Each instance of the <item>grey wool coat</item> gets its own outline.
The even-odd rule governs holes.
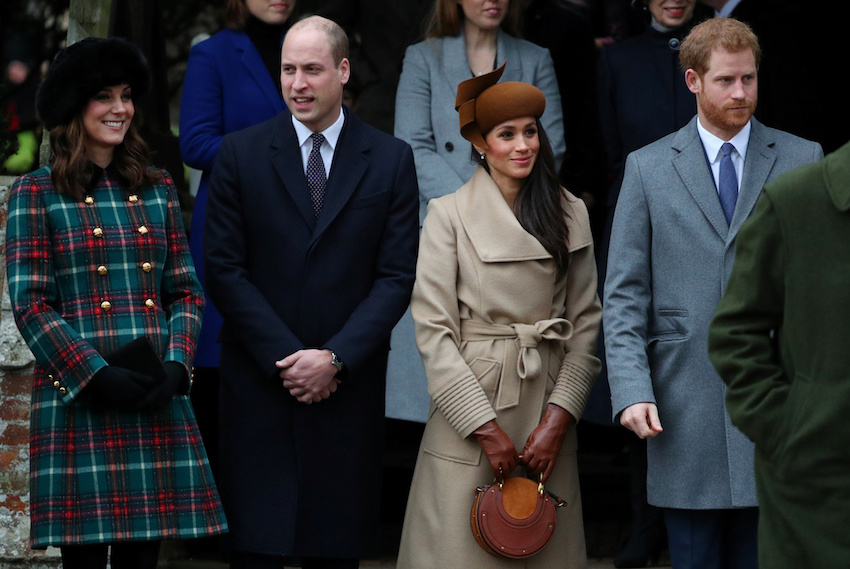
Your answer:
[[[567,276],[558,279],[554,260],[541,244],[523,229],[486,171],[479,167],[471,180],[454,194],[431,201],[423,230],[411,308],[416,326],[417,342],[424,362],[432,404],[417,461],[406,514],[398,561],[399,569],[447,567],[535,567],[585,568],[586,559],[576,461],[576,429],[571,426],[547,487],[570,504],[558,512],[558,523],[551,541],[542,552],[524,563],[500,560],[483,551],[474,540],[469,521],[475,487],[493,482],[493,472],[472,431],[494,418],[520,451],[551,402],[580,417],[600,365],[594,354],[601,312],[596,292],[596,271],[588,218],[584,204],[564,191],[571,257]]]
[[[420,224],[424,218],[428,201],[456,190],[470,179],[476,167],[471,160],[471,144],[461,136],[455,104],[458,84],[473,77],[466,55],[465,36],[462,31],[458,36],[430,39],[407,47],[397,91],[394,134],[412,146],[420,191]],[[560,96],[552,59],[548,50],[500,31],[498,37],[496,65],[507,64],[500,81],[521,81],[537,86],[546,97],[546,109],[541,119],[541,123],[551,143],[559,169],[565,152],[564,130]]]
[[[850,143],[817,163],[794,170],[768,185],[751,218],[741,229],[737,256],[729,284],[709,329],[709,355],[728,388],[726,405],[733,422],[755,443],[756,482],[760,504],[759,539],[759,565],[760,569],[850,568],[850,496],[848,492],[850,423],[850,349],[850,294]]]
[[[724,406],[725,387],[709,361],[707,347],[708,327],[732,270],[737,232],[751,212],[765,184],[785,172],[823,157],[820,145],[765,126],[753,119],[737,201],[731,224],[726,223],[697,126],[697,117],[682,129],[628,155],[624,178],[614,217],[605,285],[604,311],[605,345],[614,417],[634,403],[656,402],[664,431],[648,441],[647,501],[659,507],[694,509],[718,509],[756,506],[752,443],[732,424]]]

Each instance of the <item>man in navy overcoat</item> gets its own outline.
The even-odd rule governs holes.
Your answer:
[[[283,44],[281,80],[284,98],[291,112],[225,137],[212,175],[206,224],[205,257],[208,292],[225,319],[221,332],[221,489],[231,530],[232,567],[283,567],[290,557],[302,558],[303,567],[357,567],[358,559],[374,553],[379,500],[386,361],[391,330],[408,305],[413,283],[418,234],[418,191],[412,153],[408,145],[361,122],[340,101],[350,73],[345,32],[330,20],[313,16],[292,26]]]

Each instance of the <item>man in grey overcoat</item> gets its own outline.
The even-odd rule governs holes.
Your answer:
[[[696,26],[681,45],[680,59],[688,88],[697,98],[697,115],[687,126],[629,155],[612,228],[605,291],[603,323],[614,418],[648,442],[647,496],[650,504],[664,508],[671,560],[675,569],[757,568],[756,533],[758,515],[753,470],[753,444],[732,424],[724,406],[725,387],[710,363],[707,351],[708,326],[731,272],[737,231],[752,210],[765,183],[785,172],[823,157],[820,145],[762,125],[751,116],[756,106],[760,52],[757,39],[748,26],[736,20],[715,18]]]

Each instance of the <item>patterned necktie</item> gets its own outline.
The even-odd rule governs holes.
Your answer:
[[[320,151],[321,146],[325,139],[323,135],[318,133],[311,134],[312,142],[312,148],[307,163],[306,176],[314,211],[315,216],[318,217],[323,205],[324,196],[326,185],[326,175],[325,168]]]
[[[731,158],[731,154],[734,150],[734,146],[727,142],[722,145],[721,150],[722,155],[720,163],[719,176],[719,197],[724,214],[728,224],[730,224],[733,216],[738,195],[738,181],[734,165]]]

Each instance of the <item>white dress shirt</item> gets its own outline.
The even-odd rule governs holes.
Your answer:
[[[706,130],[698,118],[697,123],[698,132],[711,168],[716,190],[719,191],[719,179],[720,161],[722,156],[721,149],[722,145],[726,142],[731,143],[736,150],[732,152],[731,157],[735,170],[739,189],[741,183],[743,170],[751,129],[751,123],[749,120],[741,131],[729,140],[725,141]]]

